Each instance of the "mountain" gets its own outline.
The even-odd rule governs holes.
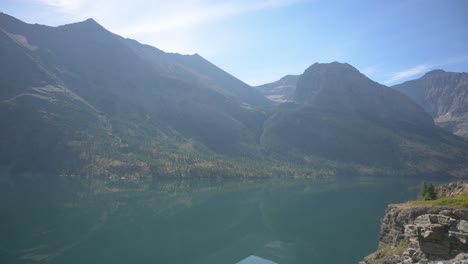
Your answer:
[[[431,174],[441,173],[439,169],[444,168],[457,174],[463,174],[467,151],[467,142],[449,134],[434,125],[431,117],[419,106],[406,96],[390,88],[370,80],[349,64],[335,62],[322,64],[316,63],[309,67],[299,78],[295,94],[297,104],[286,104],[279,106],[280,110],[271,115],[265,123],[262,143],[275,146],[299,157],[314,159],[318,157],[344,164],[354,164],[358,169],[363,165],[367,169],[379,167],[389,171],[398,170],[406,170]]]
[[[298,81],[296,92],[296,99],[299,103],[334,109],[345,112],[355,112],[364,115],[372,115],[380,119],[393,120],[397,120],[402,122],[417,123],[428,125],[432,125],[432,119],[418,106],[405,96],[385,86],[371,80],[350,65],[346,63],[333,62],[328,64],[321,64],[317,63],[309,67],[304,73]]]
[[[275,102],[282,103],[286,102],[290,102],[294,100],[294,95],[296,87],[297,82],[299,78],[299,75],[287,75],[279,80],[274,82],[254,87],[259,91],[267,98]]]
[[[120,38],[122,42],[130,48],[142,59],[152,64],[156,70],[174,78],[185,78],[188,80],[199,81],[205,86],[237,99],[238,101],[257,106],[267,106],[271,104],[262,94],[251,87],[218,67],[197,54],[191,55],[183,55],[175,53],[166,53],[158,49],[148,45],[143,45],[136,41],[131,39]]]
[[[133,170],[149,174],[152,168],[157,173],[171,173],[183,167],[179,164],[180,160],[190,164],[198,164],[202,167],[211,167],[216,163],[206,161],[202,156],[230,155],[237,156],[250,151],[251,145],[255,145],[265,114],[255,108],[269,105],[269,101],[254,89],[218,68],[198,55],[187,56],[165,53],[159,50],[113,34],[91,19],[78,23],[56,27],[27,24],[5,14],[0,14],[0,51],[2,58],[0,65],[0,113],[4,125],[0,135],[3,147],[0,154],[2,166],[13,172],[72,172],[84,167],[90,173],[120,173]]]
[[[433,117],[436,124],[446,129],[459,136],[468,137],[468,73],[464,73],[446,72],[442,70],[434,70],[427,73],[422,77],[418,79],[405,82],[401,84],[392,87],[411,98],[420,105]]]
[[[299,77],[294,97],[297,102],[275,105],[258,91],[217,67],[199,55],[183,55],[164,52],[156,48],[123,38],[107,30],[92,19],[77,23],[56,27],[28,24],[2,13],[0,19],[0,116],[2,127],[0,131],[0,170],[12,174],[81,175],[119,177],[161,176],[194,177],[269,177],[273,176],[294,177],[362,174],[415,175],[427,174],[463,176],[467,166],[467,143],[434,125],[430,116],[405,96],[396,91],[371,81],[348,64],[314,64]],[[283,84],[292,85],[296,77],[292,76],[283,79]]]

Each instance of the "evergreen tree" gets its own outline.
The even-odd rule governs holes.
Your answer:
[[[430,200],[434,200],[437,199],[437,193],[436,193],[434,185],[432,184],[433,183],[429,184],[428,188],[428,192]]]
[[[424,181],[421,189],[420,194],[422,200],[436,200],[437,198],[437,196],[434,185],[432,183],[428,184],[425,182]]]
[[[420,192],[420,196],[424,201],[424,197],[427,192],[428,188],[428,186],[426,182],[424,181],[421,188]]]

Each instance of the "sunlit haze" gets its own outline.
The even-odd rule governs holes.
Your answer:
[[[114,33],[152,45],[165,51],[186,54],[198,53],[228,72],[251,85],[256,85],[276,80],[287,74],[299,74],[312,63],[338,61],[350,63],[371,78],[384,84],[391,85],[418,77],[432,69],[440,68],[450,71],[468,71],[467,1],[323,1],[301,0],[240,0],[236,1],[188,0],[171,1],[163,0],[148,1],[144,0],[3,0],[0,4],[0,10],[29,23],[40,23],[54,26],[81,21],[91,17]]]

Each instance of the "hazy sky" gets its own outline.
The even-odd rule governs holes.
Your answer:
[[[225,70],[251,85],[255,85],[276,80],[287,74],[300,74],[313,63],[337,61],[350,63],[374,80],[389,85],[421,76],[424,72],[437,68],[453,71],[468,71],[468,0],[462,0],[367,1],[295,0],[231,0],[223,1],[201,0],[31,0],[0,0],[0,11],[14,16],[26,22],[44,24],[53,26],[75,22],[91,17],[112,32],[152,45],[166,51],[187,54],[198,53]]]

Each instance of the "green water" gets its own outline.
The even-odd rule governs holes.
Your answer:
[[[261,180],[156,180],[149,181],[107,180],[90,180],[63,178],[54,178],[19,180],[4,180],[0,182],[0,263],[195,263],[356,263],[369,253],[376,249],[380,222],[387,204],[402,202],[416,197],[421,181],[415,180],[368,178],[353,178],[326,180],[283,179]]]

